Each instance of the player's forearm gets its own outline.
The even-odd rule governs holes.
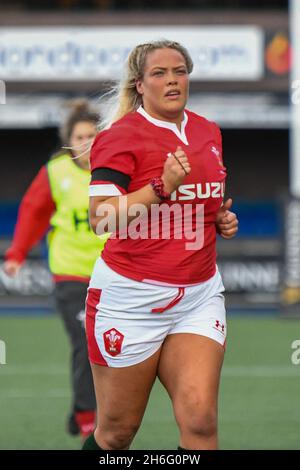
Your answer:
[[[104,198],[90,197],[90,224],[95,233],[98,235],[108,232],[119,230],[120,226],[123,228],[128,226],[132,220],[150,209],[153,204],[159,204],[161,200],[155,193],[151,185],[149,184],[140,189],[127,195],[115,197],[110,197],[104,200]]]
[[[11,260],[15,260],[21,263],[25,260],[29,252],[44,236],[49,226],[50,213],[45,212],[41,214],[36,208],[25,204],[21,208],[14,234],[12,244],[6,253],[5,258]]]

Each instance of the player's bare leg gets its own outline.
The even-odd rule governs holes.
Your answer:
[[[97,420],[98,424],[94,434],[97,444],[104,450],[127,450],[131,443],[141,423],[148,400],[150,392],[156,377],[160,350],[148,359],[136,365],[122,368],[111,368],[92,364],[92,369],[96,393],[97,403]]]
[[[183,333],[170,335],[166,339],[162,348],[158,375],[161,381],[166,388],[172,400],[175,416],[180,432],[180,444],[182,448],[195,450],[214,449],[218,448],[217,431],[217,407],[219,382],[224,353],[223,346],[211,339],[200,335]]]

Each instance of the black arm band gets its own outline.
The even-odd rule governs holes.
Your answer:
[[[108,181],[112,183],[114,183],[121,187],[127,192],[128,188],[130,181],[131,180],[129,176],[119,171],[107,168],[97,168],[92,172],[91,181]]]

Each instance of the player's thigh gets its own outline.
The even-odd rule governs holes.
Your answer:
[[[96,364],[91,364],[98,406],[98,419],[102,427],[111,426],[114,422],[116,425],[129,422],[139,424],[142,419],[155,378],[156,380],[160,349],[149,358],[144,361],[132,366],[118,368],[114,367],[107,367]]]
[[[216,408],[220,376],[224,354],[224,349],[222,345],[216,341],[208,337],[196,334],[186,333],[171,334],[166,338],[161,351],[158,374],[161,381],[167,390],[172,400],[176,413],[182,407],[185,411],[189,410],[192,412],[200,407]]]

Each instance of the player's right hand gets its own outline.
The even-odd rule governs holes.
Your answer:
[[[15,277],[18,275],[21,265],[22,264],[18,262],[13,260],[7,260],[4,264],[3,268],[5,273],[6,274],[11,277]]]
[[[170,192],[170,193],[177,189],[182,183],[185,177],[191,172],[191,168],[187,156],[180,146],[178,146],[175,152],[169,154],[164,166],[162,177],[164,184],[165,191]]]

